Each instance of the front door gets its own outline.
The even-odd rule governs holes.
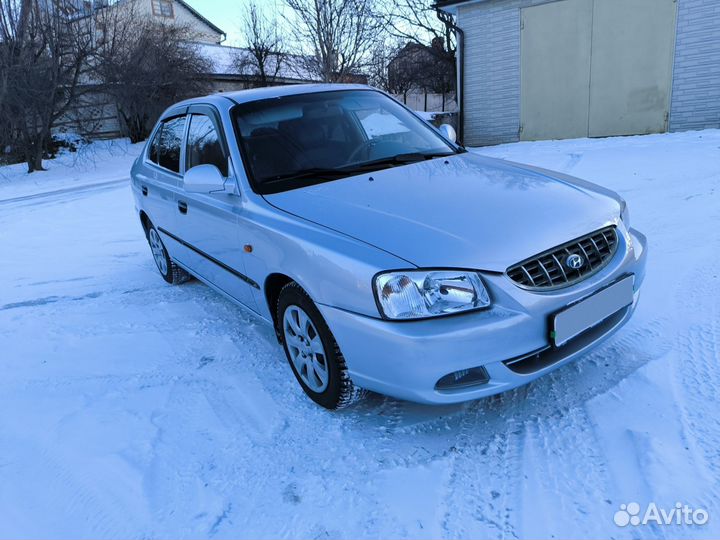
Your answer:
[[[252,289],[258,286],[246,277],[243,246],[240,238],[239,223],[243,209],[240,197],[228,192],[206,193],[191,193],[181,190],[178,199],[178,211],[176,219],[176,234],[184,245],[176,258],[194,273],[251,309],[257,310]],[[227,146],[218,116],[214,109],[208,106],[197,105],[190,108],[188,118],[187,141],[184,158],[186,172],[198,165],[206,164],[215,165],[230,182],[236,182],[229,167]]]

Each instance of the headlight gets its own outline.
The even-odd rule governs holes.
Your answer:
[[[379,274],[374,281],[374,290],[381,313],[385,318],[399,320],[435,317],[484,308],[490,305],[490,299],[479,275],[473,272],[445,270],[429,271],[401,271]]]
[[[627,204],[625,200],[621,200],[621,219],[623,222],[626,228],[629,229],[630,227],[630,215],[629,210]]]

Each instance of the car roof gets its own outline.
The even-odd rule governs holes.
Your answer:
[[[261,100],[294,95],[323,92],[329,92],[341,90],[375,90],[370,86],[358,84],[304,84],[257,88],[230,92],[221,92],[201,97],[193,98],[179,102],[170,107],[163,115],[163,118],[179,108],[199,104],[211,104],[224,107]]]
[[[237,103],[245,103],[259,100],[285,96],[321,92],[326,92],[342,90],[366,90],[371,88],[367,85],[353,84],[302,84],[298,85],[292,85],[258,88],[240,91],[224,93],[224,96],[231,99]]]

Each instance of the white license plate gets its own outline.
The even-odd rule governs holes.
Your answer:
[[[560,346],[576,336],[598,324],[633,302],[634,282],[634,276],[631,275],[601,290],[589,297],[575,304],[556,314],[552,320],[551,338],[555,346]]]

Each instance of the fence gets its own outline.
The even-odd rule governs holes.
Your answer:
[[[409,92],[404,94],[395,94],[394,97],[405,104],[410,108],[417,111],[432,112],[436,112],[457,111],[457,106],[454,94],[427,93],[425,92]]]

